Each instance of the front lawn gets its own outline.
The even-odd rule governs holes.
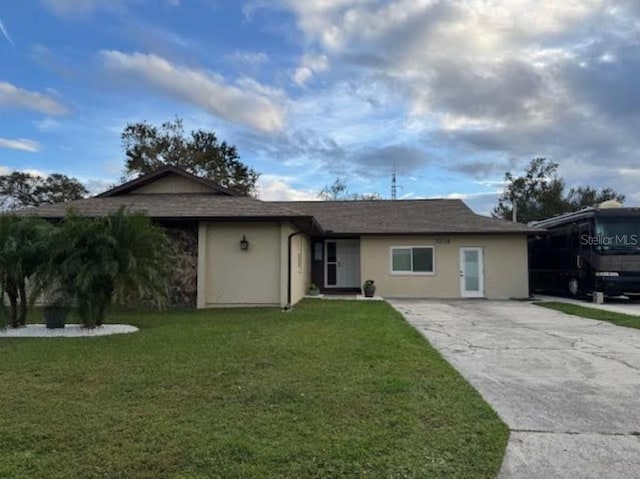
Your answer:
[[[568,314],[585,318],[606,321],[621,326],[640,329],[640,317],[621,313],[613,312],[595,308],[586,307],[569,303],[549,301],[550,302],[535,302],[536,305],[559,311]]]
[[[130,323],[142,328],[138,333],[105,337],[60,339],[0,339],[0,478],[250,478],[273,477],[311,478],[326,477],[494,477],[500,467],[509,431],[474,389],[385,302],[305,300],[289,314],[273,309],[236,309],[183,312],[112,314],[106,322]]]

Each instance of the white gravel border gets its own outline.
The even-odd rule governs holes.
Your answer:
[[[6,329],[0,329],[0,338],[26,338],[41,337],[45,338],[58,337],[84,337],[103,336],[117,334],[124,334],[137,332],[139,329],[134,326],[122,324],[106,324],[92,329],[86,328],[79,324],[67,324],[64,328],[52,329],[47,329],[44,324],[34,324],[15,329],[8,326]]]

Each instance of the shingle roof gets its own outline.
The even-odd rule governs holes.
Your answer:
[[[15,213],[22,216],[30,215],[46,218],[63,218],[70,208],[79,214],[94,217],[103,216],[116,211],[123,206],[132,212],[142,212],[151,218],[162,219],[198,219],[265,218],[309,218],[308,214],[294,210],[278,204],[260,201],[250,197],[201,194],[159,194],[137,195],[132,194],[122,196],[91,198],[21,210]]]
[[[142,212],[153,219],[230,220],[274,220],[289,219],[298,224],[304,221],[306,231],[319,231],[318,225],[325,233],[340,234],[531,234],[542,231],[522,224],[477,215],[459,199],[405,200],[270,202],[260,201],[250,197],[200,194],[130,194],[121,196],[91,198],[17,211],[17,215],[50,218],[63,218],[70,208],[79,214],[94,217],[103,216],[124,207],[133,212]]]
[[[412,233],[427,234],[471,234],[475,233],[486,234],[528,234],[542,231],[523,224],[477,215],[460,199],[430,199],[428,200],[405,200],[327,201],[276,202],[281,205],[315,217],[322,229],[338,234],[407,234]]]

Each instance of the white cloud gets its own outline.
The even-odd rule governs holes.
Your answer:
[[[329,63],[327,57],[324,55],[303,55],[300,65],[295,71],[293,75],[294,82],[301,86],[302,86],[314,75],[320,72],[326,71],[329,67]]]
[[[307,37],[310,49],[293,76],[295,83],[303,84],[317,72],[328,67],[329,62],[357,68],[341,68],[354,81],[368,81],[359,74],[375,72],[378,77],[385,78],[389,87],[402,93],[411,113],[423,117],[446,115],[444,122],[446,130],[488,125],[493,128],[516,117],[522,123],[545,121],[572,101],[553,70],[560,62],[572,57],[572,48],[582,48],[588,40],[582,38],[576,43],[562,36],[581,27],[582,23],[605,13],[605,0],[586,0],[579,2],[559,2],[555,0],[466,0],[462,2],[427,0],[327,0],[303,2],[293,0],[259,1],[253,2],[253,8],[286,8],[294,13],[298,27]],[[609,61],[615,54],[609,53],[603,56]]]
[[[25,168],[26,169],[16,169],[12,168],[2,165],[0,168],[0,175],[7,175],[13,172],[17,171],[23,173],[29,174],[38,177],[45,177],[49,175],[41,171],[41,170]]]
[[[49,175],[41,170],[30,168],[32,169],[26,168],[28,169],[24,169],[20,170],[21,172],[29,174],[35,177],[39,177],[43,178]]]
[[[222,76],[207,70],[196,69],[174,64],[163,58],[152,54],[133,53],[129,54],[116,51],[102,51],[100,55],[105,67],[121,76],[127,76],[132,79],[139,80],[156,89],[173,97],[200,107],[212,114],[233,122],[239,123],[262,131],[271,132],[283,129],[285,121],[285,113],[281,103],[283,95],[276,90],[266,87],[250,79],[243,79],[239,85],[230,85]]]
[[[15,86],[6,82],[0,82],[0,106],[23,108],[34,110],[51,115],[62,115],[68,113],[68,109],[50,96],[41,93],[29,91]]]
[[[12,45],[14,45],[14,43],[10,36],[1,19],[0,20],[0,32],[8,42]]]
[[[489,187],[503,187],[508,183],[503,179],[499,179],[501,180],[478,180],[474,181],[474,183],[482,186]]]
[[[376,169],[366,160],[388,145],[408,145],[424,153],[424,159],[411,174],[422,179],[430,165],[445,171],[442,183],[455,185],[435,192],[487,190],[481,193],[451,193],[487,212],[496,201],[504,171],[520,172],[529,159],[540,156],[559,162],[568,186],[612,187],[636,201],[640,144],[640,94],[636,79],[640,73],[640,8],[637,1],[479,0],[250,0],[244,9],[249,21],[261,21],[255,9],[287,9],[304,39],[298,43],[302,50],[297,64],[289,72],[293,83],[304,86],[288,104],[289,128],[278,138],[264,136],[249,150],[263,158],[276,158],[311,183],[317,174],[333,175],[338,170],[350,172],[362,152],[360,177],[373,179],[390,162],[381,160]],[[321,82],[313,82],[316,73],[307,60],[324,56],[326,68]],[[292,32],[283,30],[283,35],[290,39]]]
[[[288,178],[275,175],[262,175],[258,181],[258,198],[264,201],[291,201],[318,200],[317,193],[309,190],[297,189],[291,186],[288,182]]]
[[[251,66],[257,66],[266,63],[270,60],[269,56],[265,52],[247,51],[237,51],[227,57],[231,60],[235,62]]]
[[[475,49],[494,49],[501,40],[550,34],[561,33],[569,26],[580,22],[596,9],[605,5],[604,0],[583,0],[579,2],[561,2],[554,0],[469,0],[462,2],[442,2],[434,0],[395,0],[382,2],[378,0],[323,0],[317,1],[278,0],[274,1],[255,1],[246,11],[277,6],[291,10],[296,16],[297,24],[301,31],[327,48],[333,50],[343,49],[356,39],[370,41],[392,32],[399,33],[398,37],[403,36],[402,29],[421,23],[423,33],[429,33],[430,27],[434,26],[438,36],[446,40],[466,38],[465,43]],[[420,36],[408,38],[401,40],[421,41]],[[422,44],[423,50],[431,50],[432,46]],[[432,17],[434,24],[426,17]]]
[[[636,168],[622,168],[617,171],[617,172],[620,176],[640,178],[640,169]]]
[[[611,64],[617,62],[617,58],[615,54],[612,54],[611,52],[607,52],[605,53],[599,57],[599,61],[602,63],[607,63]]]
[[[311,38],[319,38],[327,45],[337,45],[341,39],[340,18],[347,12],[355,12],[358,6],[375,4],[378,0],[325,0],[311,1],[289,0],[256,0],[244,7],[245,14],[249,15],[255,10],[261,8],[272,8],[277,5],[291,10],[296,14],[298,27]]]
[[[78,178],[81,183],[85,186],[91,196],[104,192],[113,187],[117,182],[112,180],[103,179],[87,178]]]
[[[25,139],[14,139],[0,138],[0,148],[14,149],[34,153],[40,151],[40,145],[36,142],[31,140]]]
[[[460,199],[475,212],[482,215],[490,215],[491,211],[496,204],[501,192],[502,191],[486,191],[488,192],[465,193],[451,193],[443,196],[440,198],[451,199]]]
[[[455,199],[468,200],[477,198],[492,197],[500,195],[503,192],[499,191],[492,191],[488,192],[464,193],[450,193],[441,197],[447,199]]]
[[[443,130],[448,131],[470,129],[502,128],[505,126],[503,121],[495,121],[489,118],[485,118],[469,117],[464,115],[460,115],[445,113],[440,118],[441,126]]]
[[[47,117],[40,120],[34,120],[33,123],[36,128],[41,131],[46,132],[50,132],[60,130],[62,125],[59,121],[49,117]]]
[[[402,111],[392,114],[395,119],[404,114],[408,123],[423,125],[420,131],[412,131],[413,138],[423,137],[430,148],[447,150],[451,163],[468,161],[475,154],[507,157],[545,155],[557,158],[581,157],[585,163],[607,156],[624,158],[627,163],[633,160],[640,145],[635,132],[640,121],[640,95],[633,80],[640,69],[637,40],[640,36],[637,1],[609,2],[605,0],[562,1],[552,0],[475,0],[453,1],[423,0],[320,0],[304,2],[293,0],[255,0],[250,8],[283,8],[293,13],[297,27],[306,36],[306,55],[325,55],[328,64],[335,65],[328,83],[347,82],[352,85],[381,84],[398,98],[395,102],[376,94],[371,102],[374,111],[396,107]],[[335,119],[358,104],[358,98],[325,116],[324,105],[332,102],[330,87],[316,92],[314,117],[337,128],[353,128],[353,123],[342,124]],[[300,84],[306,82],[314,73],[302,63],[295,73]],[[626,121],[620,115],[634,115]],[[407,133],[406,126],[397,132]]]

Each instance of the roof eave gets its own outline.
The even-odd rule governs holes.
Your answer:
[[[433,236],[456,235],[462,235],[466,236],[477,235],[498,235],[502,236],[513,235],[533,235],[546,233],[546,230],[542,229],[537,229],[533,230],[513,231],[449,231],[445,230],[437,231],[378,231],[374,232],[370,231],[337,231],[325,230],[325,234],[336,236],[410,236],[408,235],[418,236],[433,235]]]

